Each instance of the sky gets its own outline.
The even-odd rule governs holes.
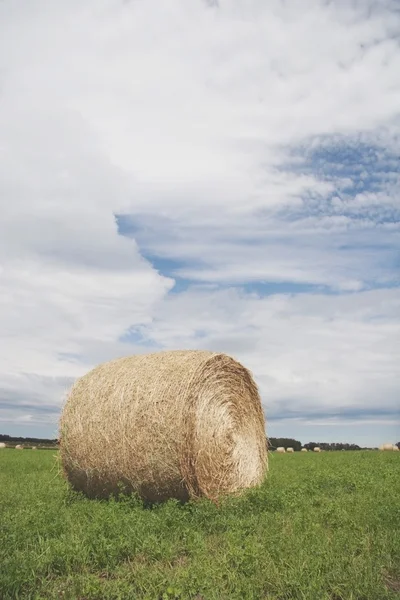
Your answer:
[[[196,348],[228,353],[250,369],[261,393],[269,437],[292,436],[301,441],[346,441],[368,446],[400,440],[400,12],[397,0],[144,0],[2,0],[0,10],[0,433],[25,436],[56,437],[61,409],[72,382],[99,363],[121,356],[167,349]]]

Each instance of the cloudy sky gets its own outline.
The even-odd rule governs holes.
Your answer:
[[[400,440],[400,14],[398,0],[96,0],[2,0],[0,12],[0,433],[56,437],[61,405],[73,380],[100,362],[119,356],[162,349],[203,348],[229,353],[251,369],[262,394],[269,436],[291,435],[302,441],[350,441],[367,445]]]

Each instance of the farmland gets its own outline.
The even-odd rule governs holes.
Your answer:
[[[30,599],[98,600],[103,599],[290,600],[380,600],[400,598],[400,453],[366,451],[355,452],[295,453],[291,455],[271,455],[268,478],[261,488],[247,492],[242,497],[227,499],[218,506],[206,500],[182,505],[172,501],[157,507],[145,507],[136,498],[108,501],[88,500],[69,490],[59,473],[54,451],[7,450],[0,451],[0,596],[1,600]]]

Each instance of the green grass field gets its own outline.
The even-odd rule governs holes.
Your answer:
[[[106,599],[284,600],[289,599],[320,600],[379,600],[400,598],[400,453],[380,452],[344,452],[313,454],[271,455],[269,477],[262,488],[248,492],[240,498],[226,500],[219,508],[206,500],[182,506],[175,502],[147,509],[134,499],[115,501],[91,501],[71,492],[59,475],[54,451],[0,450],[0,600],[33,599],[97,600]]]

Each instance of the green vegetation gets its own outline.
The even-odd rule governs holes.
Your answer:
[[[90,501],[70,491],[58,472],[54,452],[6,449],[0,452],[0,596],[1,600],[36,599],[95,600],[106,599],[287,600],[380,600],[400,598],[400,453],[366,451],[271,455],[269,477],[261,489],[250,491],[240,498],[226,500],[218,507],[207,500],[182,506],[173,501],[157,507],[144,508],[138,500],[125,498],[120,501]]]
[[[51,447],[57,448],[57,439],[48,439],[29,437],[22,437],[12,436],[5,434],[0,434],[0,442],[4,442],[8,447],[12,447],[18,444],[31,448],[33,446],[46,448]]]

